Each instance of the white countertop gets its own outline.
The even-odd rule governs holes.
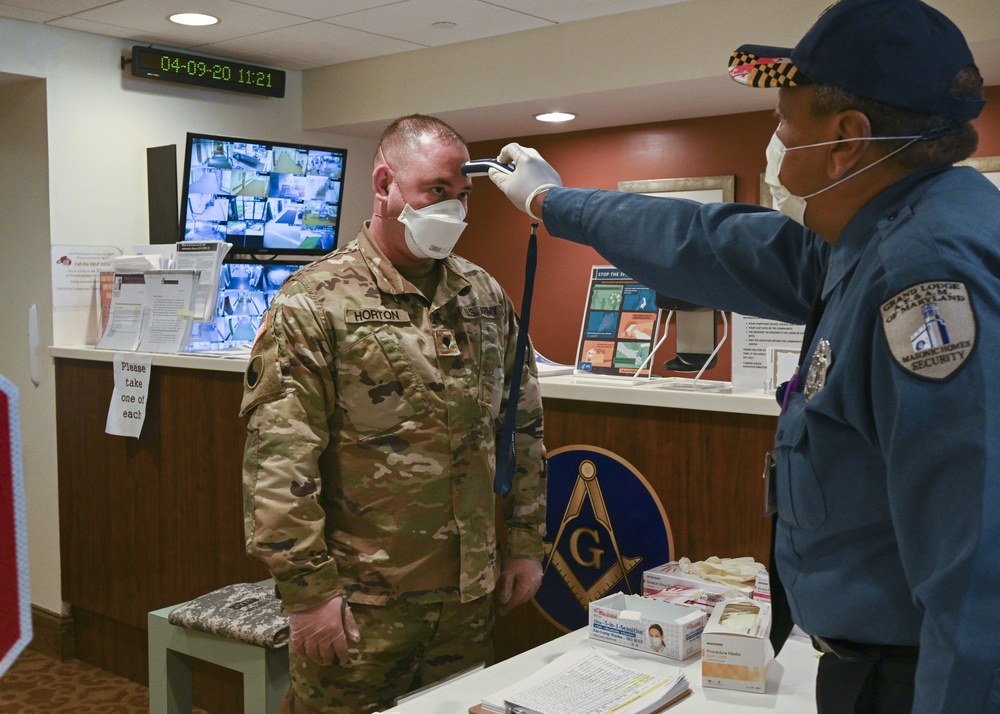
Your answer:
[[[611,377],[581,374],[566,374],[541,377],[542,398],[569,399],[621,404],[778,416],[780,409],[773,394],[758,392],[734,393],[728,382],[702,380],[695,384],[691,378],[668,378],[640,379],[633,383],[629,377]]]
[[[540,377],[543,399],[560,399],[631,405],[772,416],[777,416],[780,410],[774,396],[763,392],[733,393],[731,385],[726,382],[702,380],[695,384],[691,378],[669,378],[639,379],[635,383],[628,377],[612,377],[582,374],[564,374]],[[173,354],[151,353],[153,365],[170,367],[241,373],[245,371],[249,350],[236,352],[190,353]],[[51,357],[110,362],[114,360],[115,351],[98,349],[92,346],[54,346],[46,349]]]
[[[243,373],[246,368],[249,350],[236,353],[211,353],[216,356],[209,356],[204,353],[199,354],[189,353],[140,353],[151,355],[153,366],[177,367],[213,371]],[[53,357],[108,362],[114,361],[115,351],[98,349],[92,346],[49,346],[46,353]],[[129,354],[141,354],[137,352]]]
[[[609,655],[621,658],[626,665],[637,660],[661,662],[664,674],[670,674],[680,667],[689,681],[693,693],[665,710],[670,714],[735,714],[758,710],[781,714],[816,714],[815,681],[819,655],[806,639],[791,636],[771,665],[764,694],[702,687],[700,655],[681,662],[589,639],[594,647]],[[482,698],[528,676],[587,638],[587,628],[582,628],[492,666],[454,679],[409,698],[383,714],[461,714],[480,702]]]

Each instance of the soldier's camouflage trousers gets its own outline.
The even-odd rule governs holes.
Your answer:
[[[324,666],[298,657],[289,649],[291,685],[282,703],[281,714],[359,714],[392,708],[397,697],[483,662],[488,666],[493,660],[493,594],[468,603],[399,604],[388,606],[350,605],[362,639],[357,643],[349,643],[349,664]]]

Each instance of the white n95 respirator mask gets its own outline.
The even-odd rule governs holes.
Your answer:
[[[412,254],[418,258],[435,259],[442,259],[450,255],[459,238],[467,225],[464,221],[466,210],[462,202],[456,199],[450,199],[418,209],[412,208],[409,204],[405,204],[397,220],[404,225],[406,245]]]

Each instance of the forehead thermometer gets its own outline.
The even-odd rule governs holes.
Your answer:
[[[475,159],[464,163],[461,168],[463,175],[475,177],[478,176],[488,176],[490,168],[497,169],[506,173],[512,173],[514,170],[514,165],[502,163],[494,159]]]

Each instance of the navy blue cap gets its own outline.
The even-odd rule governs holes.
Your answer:
[[[906,109],[957,120],[970,120],[978,116],[985,105],[984,100],[962,100],[947,96],[953,82],[964,66],[976,64],[966,41],[958,27],[939,11],[918,0],[840,0],[828,8],[794,48],[744,45],[734,52],[729,63],[729,74],[736,81],[753,87],[795,87],[814,83],[833,87],[852,94]]]

